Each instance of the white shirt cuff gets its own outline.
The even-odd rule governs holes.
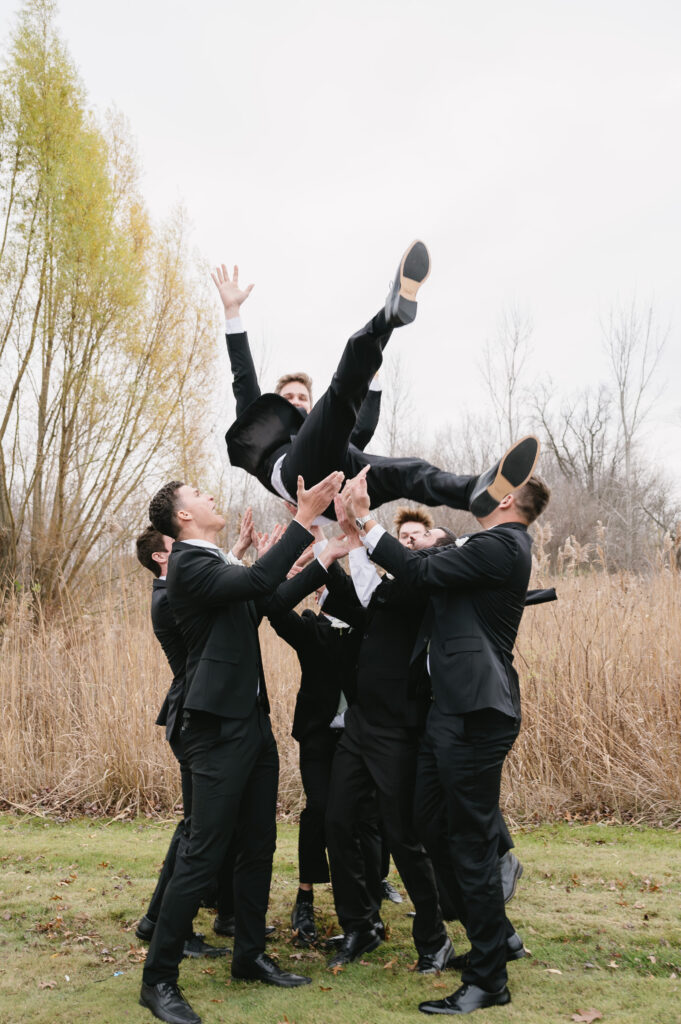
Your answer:
[[[225,325],[226,333],[229,334],[244,333],[245,328],[244,328],[242,320],[240,316],[229,319],[226,319]]]
[[[327,567],[323,564],[318,556],[317,557],[316,561],[317,560],[326,573],[328,573]]]
[[[243,565],[243,562],[235,556],[231,550],[226,553],[226,559],[228,564],[235,565]]]
[[[378,373],[371,381],[369,387],[369,391],[382,391],[382,383],[379,378]]]
[[[381,538],[386,532],[384,528],[377,523],[369,532],[364,535],[360,534],[362,542],[369,552],[371,554]]]
[[[313,546],[313,553],[315,558],[319,558],[319,557],[324,550],[328,543],[328,541],[326,538],[321,541],[316,541]]]

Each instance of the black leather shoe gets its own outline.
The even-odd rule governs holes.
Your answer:
[[[500,860],[501,879],[504,899],[504,903],[510,902],[513,898],[515,894],[518,882],[523,872],[523,866],[516,856],[509,849]]]
[[[478,518],[483,518],[491,514],[497,507],[504,497],[524,484],[532,474],[538,458],[540,446],[538,438],[533,435],[528,435],[510,447],[499,462],[478,477],[469,502],[469,507],[472,514]]]
[[[515,931],[512,935],[507,938],[507,946],[506,963],[526,957],[527,953],[524,947],[522,937]],[[461,971],[470,966],[470,950],[462,954],[450,958],[447,966],[453,970]]]
[[[435,974],[439,973],[447,967],[451,958],[454,956],[454,947],[448,936],[445,942],[440,949],[432,953],[421,953],[418,959],[416,971],[421,974]]]
[[[180,989],[176,984],[163,982],[153,985],[142,984],[139,1000],[139,1004],[149,1009],[157,1018],[170,1024],[201,1024],[201,1019],[193,1010],[190,1005],[183,997]]]
[[[142,941],[150,942],[153,936],[156,922],[151,919],[145,914],[138,922],[135,931],[136,937]]]
[[[373,923],[373,928],[377,935],[381,941],[385,941],[386,935],[385,924],[378,915]]]
[[[317,941],[318,935],[314,919],[314,908],[312,902],[302,901],[296,901],[293,908],[291,916],[291,926],[294,933],[293,943],[297,946],[302,947],[308,946]]]
[[[234,979],[256,981],[281,987],[295,987],[310,984],[311,978],[284,971],[266,954],[261,953],[254,960],[232,962],[231,974]]]
[[[235,937],[235,919],[234,915],[226,917],[221,917],[217,915],[213,922],[213,929],[216,934],[231,937]],[[276,930],[275,926],[265,926],[265,939],[269,938]]]
[[[383,941],[376,931],[374,927],[362,931],[354,930],[346,933],[338,950],[328,964],[329,969],[345,965],[353,961],[358,957],[377,948]]]
[[[392,284],[385,303],[385,313],[387,324],[393,328],[412,322],[415,318],[417,308],[416,297],[419,288],[426,280],[430,272],[430,262],[428,250],[423,242],[415,240],[406,251],[401,260],[394,280]]]
[[[218,914],[213,921],[213,929],[216,934],[224,936],[233,937],[235,936],[235,920],[234,915],[226,917],[221,917]]]
[[[386,879],[384,879],[381,884],[382,900],[388,900],[396,904],[401,904],[403,901],[403,897],[393,885]]]
[[[231,951],[226,947],[219,947],[213,946],[205,942],[203,934],[193,933],[191,937],[185,941],[183,949],[183,956],[190,958],[209,958],[211,959],[225,956]]]
[[[497,992],[488,992],[472,984],[463,985],[451,995],[441,1000],[426,1001],[419,1004],[419,1010],[424,1013],[431,1014],[465,1014],[480,1009],[498,1005],[506,1005],[511,1002],[510,992],[506,986]]]

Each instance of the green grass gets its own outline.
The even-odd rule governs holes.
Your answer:
[[[559,825],[524,831],[514,837],[525,871],[509,913],[533,956],[509,966],[512,1005],[475,1013],[475,1023],[543,1024],[569,1020],[579,1011],[594,1008],[608,1021],[636,1024],[678,1024],[681,1020],[681,834],[619,826]],[[131,928],[145,908],[175,823],[76,821],[63,824],[32,818],[0,817],[0,1021],[4,1024],[150,1023],[152,1016],[137,1004],[143,954]],[[279,929],[267,951],[277,954],[282,966],[312,975],[314,984],[291,992],[229,980],[228,962],[183,961],[180,980],[188,998],[206,1024],[336,1024],[395,1024],[426,1019],[416,1012],[419,1000],[442,997],[457,988],[459,976],[449,971],[437,978],[422,978],[409,971],[415,959],[406,904],[383,904],[390,937],[378,950],[334,976],[325,969],[325,958],[315,951],[299,953],[290,943],[287,922],[296,890],[296,826],[280,824],[269,918]],[[318,886],[316,905],[322,926],[335,927],[330,889]],[[455,924],[449,929],[458,952],[467,947],[461,928]],[[196,928],[210,934],[211,915],[201,910]]]

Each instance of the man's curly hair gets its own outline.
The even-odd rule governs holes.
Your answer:
[[[149,507],[149,517],[153,527],[161,533],[176,539],[179,533],[179,523],[176,516],[177,492],[185,484],[181,481],[173,480],[161,487],[152,498]]]

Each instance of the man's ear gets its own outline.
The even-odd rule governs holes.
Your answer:
[[[151,553],[151,559],[156,562],[160,564],[164,563],[167,560],[168,554],[166,551],[156,551]]]
[[[182,509],[176,512],[177,519],[187,522],[192,520],[192,514],[188,510]]]
[[[503,498],[499,504],[498,509],[506,510],[512,506],[515,502],[515,498],[513,494],[508,494]]]

